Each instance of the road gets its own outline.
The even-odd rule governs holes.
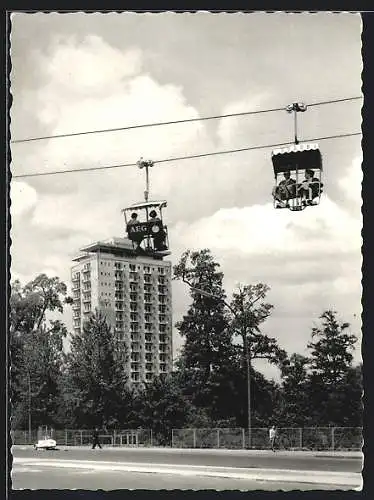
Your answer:
[[[189,489],[244,490],[282,490],[287,491],[295,489],[309,490],[322,489],[328,490],[360,488],[361,482],[362,458],[360,454],[333,454],[323,453],[251,451],[241,450],[197,450],[122,448],[107,448],[92,450],[88,448],[68,448],[62,447],[57,451],[34,450],[30,447],[12,447],[14,460],[12,474],[13,489],[101,489],[105,490],[124,489]]]

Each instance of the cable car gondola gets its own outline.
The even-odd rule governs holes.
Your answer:
[[[306,143],[302,144],[293,145],[287,148],[275,149],[272,153],[272,158],[275,180],[275,185],[273,191],[274,204],[275,208],[288,208],[293,211],[299,211],[304,209],[308,206],[319,204],[323,185],[321,180],[322,174],[322,159],[318,144],[310,144]]]
[[[308,206],[319,205],[323,185],[322,180],[322,157],[317,143],[307,143],[299,144],[297,136],[297,112],[304,112],[307,108],[303,103],[295,103],[285,108],[289,112],[294,112],[295,122],[295,144],[289,147],[275,149],[272,153],[272,158],[275,180],[275,185],[272,192],[275,208],[287,208],[293,211],[299,211],[304,209]]]
[[[149,188],[149,178],[148,169],[155,164],[150,160],[145,161],[141,158],[138,162],[138,168],[146,168],[146,179],[145,202],[136,203],[122,210],[124,214],[128,238],[132,241],[135,253],[145,255],[161,258],[170,254],[167,227],[164,223],[162,210],[168,205],[165,200],[156,201],[148,200]]]
[[[170,254],[169,247],[167,229],[163,222],[162,209],[167,206],[167,202],[163,200],[159,201],[148,201],[135,204],[123,209],[125,219],[128,238],[132,241],[134,249],[138,254],[148,254],[156,256],[165,256]]]

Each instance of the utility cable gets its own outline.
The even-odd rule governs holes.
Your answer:
[[[230,154],[248,151],[279,147],[294,144],[293,142],[286,142],[282,143],[262,145],[242,148],[197,154],[156,160],[152,163],[162,163],[207,157],[218,155]],[[128,163],[124,164],[112,165],[106,166],[90,167],[78,169],[73,169],[54,171],[41,172],[25,174],[12,175],[12,178],[22,178],[73,173],[112,169],[136,166],[136,163]],[[314,142],[361,135],[361,132],[355,132],[353,133],[349,133],[326,136],[303,140],[302,142]]]
[[[275,108],[244,112],[234,113],[203,117],[178,120],[135,125],[123,127],[96,130],[52,135],[21,139],[16,139],[11,141],[12,144],[23,143],[50,139],[65,138],[86,135],[128,130],[169,125],[218,119],[243,116],[267,113],[281,111],[285,111],[285,106],[280,108]],[[312,103],[307,105],[307,107],[311,107],[360,99],[362,99],[361,95],[355,97],[343,98]]]

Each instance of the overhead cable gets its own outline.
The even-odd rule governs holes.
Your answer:
[[[73,137],[87,135],[113,132],[152,127],[171,125],[193,122],[228,118],[251,115],[283,111],[287,108],[284,107],[277,108],[258,110],[219,115],[185,119],[171,121],[150,123],[145,124],[133,125],[123,127],[113,128],[95,130],[78,132],[52,135],[28,138],[20,139],[16,139],[11,141],[12,144],[23,143],[45,140]],[[344,98],[322,101],[309,104],[306,106],[311,107],[361,99],[362,99],[361,95],[354,97]]]
[[[270,144],[247,147],[228,150],[218,151],[184,156],[167,158],[166,159],[154,160],[154,164],[162,163],[207,157],[219,155],[231,154],[248,151],[279,147],[294,144],[292,141],[290,142],[286,142],[275,144]],[[122,164],[104,166],[90,167],[78,169],[59,170],[43,172],[40,172],[25,174],[12,175],[12,178],[22,178],[64,174],[73,173],[77,173],[102,170],[137,166],[137,163],[126,163]],[[325,140],[329,140],[347,137],[351,137],[361,135],[361,132],[356,132],[352,133],[348,133],[312,138],[303,140],[302,142],[315,142]]]

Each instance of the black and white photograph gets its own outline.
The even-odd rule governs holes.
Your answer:
[[[226,491],[363,490],[362,269],[362,72],[362,17],[360,12],[168,12],[91,12],[15,11],[10,14],[9,50],[10,252],[8,321],[10,362],[8,397],[12,461],[9,472],[12,490],[209,490]]]

